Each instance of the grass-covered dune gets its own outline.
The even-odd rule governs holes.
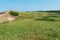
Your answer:
[[[19,17],[18,18],[16,18],[16,20],[9,22],[0,23],[0,40],[60,40],[60,21],[57,21],[60,20],[59,18],[60,18],[59,16],[53,15],[52,17],[51,15],[48,15],[49,13],[46,13],[46,12],[19,12]],[[38,20],[37,19],[38,19]],[[42,20],[41,20],[42,19]],[[53,19],[53,20],[52,19]],[[58,19],[58,20],[57,19]]]

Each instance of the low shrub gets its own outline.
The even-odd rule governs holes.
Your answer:
[[[10,14],[14,16],[18,16],[19,14],[19,13],[14,11],[10,11]]]

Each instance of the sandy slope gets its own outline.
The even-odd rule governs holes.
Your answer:
[[[15,20],[15,17],[9,14],[11,12],[9,11],[4,11],[6,12],[2,12],[0,15],[0,23],[8,21]]]

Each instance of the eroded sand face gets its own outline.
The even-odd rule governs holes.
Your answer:
[[[12,16],[8,16],[7,19],[9,21],[15,20],[16,19]]]
[[[4,22],[9,21],[15,20],[15,17],[9,14],[9,11],[5,11],[7,12],[2,12],[4,13],[0,14],[0,23]]]

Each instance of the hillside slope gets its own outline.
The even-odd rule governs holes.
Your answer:
[[[47,14],[49,13],[43,12],[19,12],[19,14],[18,18],[17,18],[13,21],[12,22],[8,22],[0,23],[0,40],[60,40],[60,21],[59,22],[58,20],[60,20],[59,17],[60,18],[59,16],[52,16]],[[53,18],[55,21],[52,21]],[[44,20],[39,20],[41,19],[42,19]],[[57,21],[55,19],[58,19]],[[36,20],[37,18],[38,20]],[[49,18],[49,19],[48,20],[48,18]],[[51,20],[51,18],[52,18],[52,19]]]

